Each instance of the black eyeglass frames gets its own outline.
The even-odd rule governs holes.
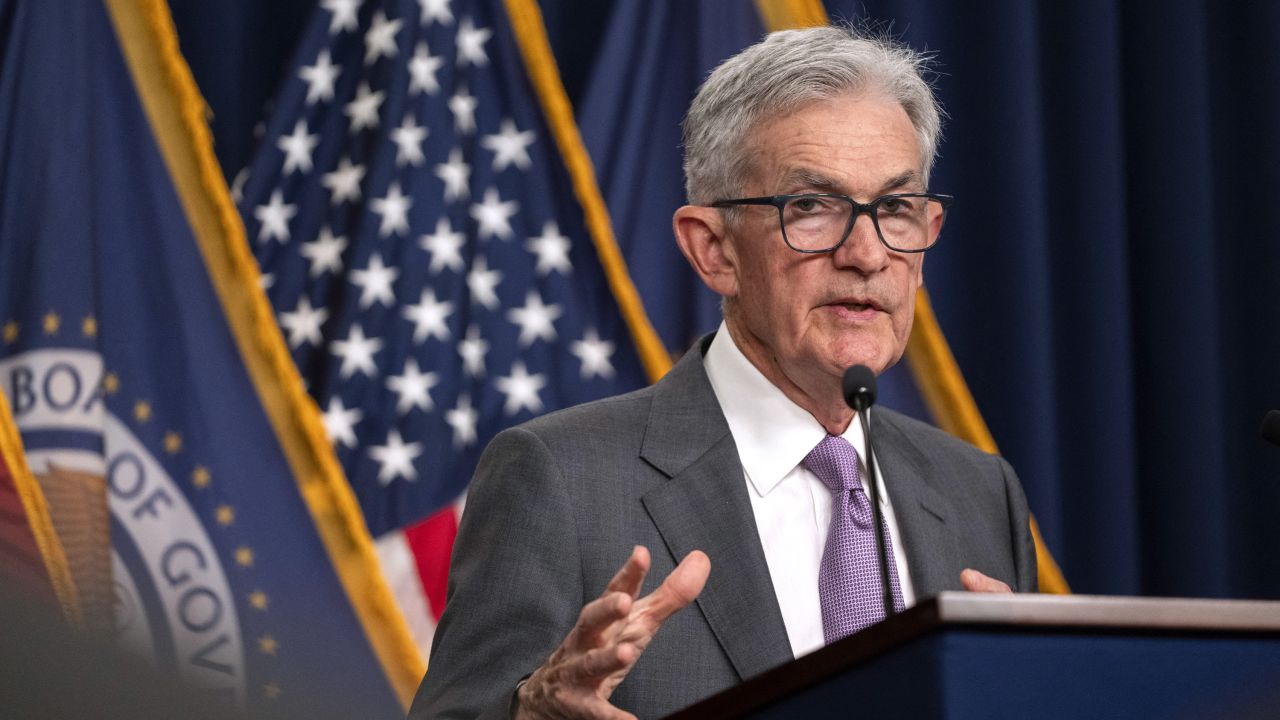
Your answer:
[[[870,216],[880,241],[888,248],[897,252],[916,253],[925,251],[936,245],[948,209],[954,200],[953,196],[931,193],[898,193],[881,196],[868,203],[860,203],[845,195],[826,193],[808,193],[722,200],[711,203],[711,207],[719,208],[743,205],[767,205],[777,208],[784,241],[793,250],[804,253],[827,253],[844,244],[860,214],[866,213]]]

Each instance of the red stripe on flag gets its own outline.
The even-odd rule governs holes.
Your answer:
[[[433,618],[438,622],[444,610],[450,557],[458,526],[457,517],[454,506],[450,505],[443,510],[404,530],[404,535],[414,557],[419,578]]]

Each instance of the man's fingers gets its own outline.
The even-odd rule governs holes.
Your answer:
[[[997,579],[992,578],[974,569],[966,569],[961,572],[960,578],[962,585],[967,591],[987,593],[1012,593],[1011,586]]]
[[[604,632],[611,624],[627,615],[650,567],[650,555],[644,546],[635,546],[631,555],[611,580],[600,597],[585,606],[580,614],[575,636],[575,646],[584,651],[599,646]]]
[[[615,588],[615,584],[630,582],[626,574],[634,560],[647,571],[648,555],[644,548],[637,546],[637,551],[610,584],[604,595],[584,607],[575,630],[572,646],[580,652],[586,652],[598,648],[634,646],[637,656],[647,644],[649,640],[667,618],[693,601],[702,591],[710,571],[710,562],[705,553],[695,550],[682,561],[652,593],[633,603],[629,595]],[[614,622],[627,619],[620,635],[608,636],[607,632]],[[631,620],[637,617],[642,619],[637,624]]]
[[[607,590],[602,596],[584,606],[580,613],[578,623],[572,636],[574,646],[581,651],[587,651],[602,644],[602,635],[612,624],[626,617],[633,607],[632,597],[624,593]]]
[[[710,562],[705,553],[695,550],[688,555],[656,589],[642,600],[646,614],[659,625],[674,613],[694,601],[703,589],[710,573]]]
[[[633,548],[632,554],[607,585],[606,592],[622,592],[636,598],[650,567],[650,557],[646,547],[638,545]]]
[[[673,613],[691,603],[702,590],[710,572],[710,561],[702,551],[694,551],[681,562],[654,592],[639,601],[634,600],[650,567],[650,556],[644,547],[636,546],[628,560],[611,581],[603,594],[582,608],[577,624],[563,643],[520,689],[517,702],[517,716],[523,718],[572,716],[613,720],[634,720],[634,716],[614,708],[607,700],[612,691],[633,666],[661,624]]]
[[[588,651],[575,660],[566,670],[567,679],[574,684],[595,686],[610,675],[628,668],[639,658],[639,649],[630,643],[615,644],[611,643],[605,646]]]
[[[688,555],[667,578],[662,585],[670,590],[673,599],[677,604],[673,611],[687,605],[695,600],[704,587],[711,569],[710,561],[706,554],[696,549]]]

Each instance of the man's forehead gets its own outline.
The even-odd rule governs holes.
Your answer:
[[[922,189],[924,183],[918,136],[900,102],[876,92],[858,92],[805,103],[785,114],[760,122],[744,137],[749,164],[746,168],[764,188],[758,188],[768,194],[813,191],[854,195],[872,192],[888,192],[898,188]]]

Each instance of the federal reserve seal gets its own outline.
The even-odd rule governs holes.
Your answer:
[[[9,397],[31,469],[46,490],[59,533],[74,547],[76,537],[92,532],[93,508],[77,506],[81,498],[106,495],[106,523],[109,527],[111,553],[99,563],[91,555],[102,542],[86,536],[84,553],[68,546],[68,555],[89,555],[71,562],[78,583],[92,594],[96,574],[106,580],[113,608],[115,634],[122,648],[149,658],[157,667],[173,670],[188,683],[243,704],[246,692],[246,665],[241,626],[227,573],[202,518],[161,458],[163,453],[173,454],[170,437],[150,448],[134,428],[151,420],[152,404],[139,402],[125,419],[112,412],[106,399],[118,380],[105,372],[101,354],[86,350],[47,347],[0,359],[0,382]]]

